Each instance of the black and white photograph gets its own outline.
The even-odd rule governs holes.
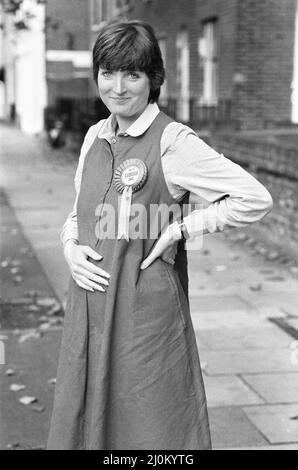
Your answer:
[[[101,464],[128,465],[199,464],[197,451],[298,450],[298,0],[0,0],[0,450],[103,450]]]

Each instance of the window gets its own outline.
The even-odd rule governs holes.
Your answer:
[[[178,94],[177,98],[177,118],[184,122],[189,122],[189,84],[190,80],[189,73],[190,75],[189,64],[189,46],[188,35],[187,31],[181,31],[178,35],[176,40],[177,62],[177,90]]]
[[[92,30],[96,31],[99,28],[103,21],[107,20],[107,1],[105,0],[91,0],[91,6],[90,10],[91,14],[91,20]]]
[[[217,36],[217,19],[213,19],[203,23],[203,35],[199,42],[199,52],[203,67],[203,91],[200,103],[208,106],[217,105],[218,101],[218,69],[217,64],[218,60],[217,55],[218,51]]]
[[[120,14],[124,14],[128,12],[134,7],[135,1],[136,0],[116,0],[116,5],[117,13]]]

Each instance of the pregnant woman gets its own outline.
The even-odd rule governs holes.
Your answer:
[[[47,448],[67,450],[170,449],[211,449],[211,444],[206,399],[197,346],[189,309],[186,240],[234,227],[242,227],[259,220],[271,210],[273,200],[264,186],[243,169],[208,146],[187,126],[175,121],[159,110],[157,103],[164,77],[164,67],[157,40],[151,27],[140,21],[117,21],[105,25],[99,33],[93,51],[94,76],[100,97],[111,113],[110,117],[92,126],[85,137],[75,177],[77,197],[61,233],[65,257],[71,272],[58,370],[54,406]],[[190,195],[195,195],[208,203],[207,207],[184,214]],[[137,206],[142,214],[136,225],[132,216]],[[172,207],[173,211],[157,223],[162,212]]]

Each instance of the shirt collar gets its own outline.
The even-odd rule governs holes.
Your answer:
[[[159,113],[160,111],[157,103],[149,103],[143,112],[133,124],[125,132],[118,135],[128,135],[132,137],[137,137],[142,135],[150,126]],[[117,123],[115,115],[111,114],[100,129],[98,133],[98,138],[103,138],[110,142],[112,137],[115,136],[116,127]]]

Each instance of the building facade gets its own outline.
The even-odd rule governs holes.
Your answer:
[[[44,127],[44,112],[47,102],[45,67],[45,34],[44,30],[45,18],[45,8],[44,4],[35,0],[23,0],[15,11],[2,2],[0,6],[0,21],[1,25],[0,32],[0,114],[2,118],[15,119],[22,131],[28,134],[35,134],[41,132]]]
[[[39,132],[43,127],[43,111],[46,106],[72,116],[81,106],[90,119],[103,116],[92,75],[91,64],[91,50],[100,26],[112,18],[121,18],[141,19],[153,25],[162,51],[166,69],[166,81],[161,90],[160,105],[174,117],[197,128],[217,126],[240,129],[258,129],[283,126],[298,122],[298,0],[69,0],[49,0],[41,3],[36,0],[23,0],[24,9],[14,16],[1,13],[0,46],[2,53],[0,60],[0,116],[16,115],[22,129],[30,133]],[[25,14],[26,9],[33,9],[34,14],[30,21],[30,28],[15,30],[15,25],[28,20]]]
[[[166,59],[167,81],[167,99],[175,103],[176,117],[182,120],[202,124],[210,122],[229,123],[239,129],[248,129],[272,127],[291,123],[298,120],[297,87],[294,71],[297,67],[297,45],[295,50],[297,0],[224,0],[130,0],[126,17],[142,19],[153,25],[162,45]]]

